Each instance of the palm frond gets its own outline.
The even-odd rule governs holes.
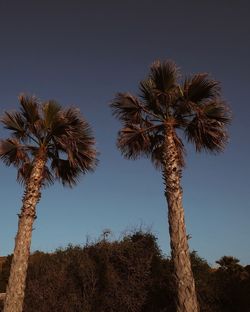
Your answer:
[[[145,107],[150,111],[151,111],[155,114],[160,116],[158,117],[161,118],[164,116],[165,111],[164,111],[160,101],[159,100],[158,94],[154,84],[153,80],[149,78],[140,82],[139,88],[140,92],[140,96],[144,102]]]
[[[210,118],[197,116],[193,118],[193,119],[186,128],[185,132],[187,139],[195,145],[197,151],[199,152],[204,149],[205,150],[214,153],[219,152],[223,150],[228,140],[227,132],[224,126],[221,122]]]
[[[28,156],[23,145],[20,144],[19,140],[18,140],[14,138],[10,138],[5,140],[0,140],[0,157],[3,162],[8,166],[12,165],[17,166],[18,166],[28,158]]]
[[[165,93],[169,92],[172,88],[176,86],[177,80],[179,75],[179,71],[176,65],[173,61],[169,60],[167,60],[162,62],[158,61],[155,61],[152,65],[150,71],[149,77],[153,82],[155,86],[156,90]]]
[[[93,135],[92,130],[89,124],[84,118],[79,115],[78,116],[78,122],[74,125],[70,124],[70,131],[71,131],[73,136],[75,136],[71,138],[74,139],[79,143],[77,144],[83,144],[83,146],[87,146],[86,145],[93,147],[95,143],[95,140]],[[68,131],[67,134],[68,135],[69,135]]]
[[[79,109],[74,107],[69,107],[71,108],[64,109],[62,113],[62,115],[64,119],[65,123],[67,126],[71,126],[73,128],[77,128],[77,127],[82,125],[83,119],[80,114],[80,110]]]
[[[97,162],[97,152],[95,148],[95,141],[90,126],[80,114],[80,110],[73,108],[65,109],[61,114],[59,123],[60,125],[59,129],[55,127],[52,133],[52,138],[51,145],[49,148],[48,156],[52,161],[51,166],[55,173],[56,178],[60,180],[65,185],[73,186],[78,180],[78,176],[82,173],[84,174],[92,171],[96,168]],[[60,153],[64,153],[67,159],[62,159],[59,157]]]
[[[214,99],[220,95],[220,86],[219,82],[210,78],[208,74],[206,73],[200,73],[186,79],[183,86],[183,92],[185,99],[192,102],[197,103],[210,99]]]
[[[182,119],[186,117],[188,117],[194,113],[193,105],[192,102],[185,99],[180,99],[182,100],[177,101],[173,107],[173,117],[178,120],[178,119]]]
[[[231,121],[232,118],[231,113],[225,102],[221,100],[218,100],[214,101],[210,101],[205,104],[202,108],[202,112],[206,115],[207,118],[215,120],[222,123],[224,125],[228,125]]]
[[[15,137],[21,139],[19,138],[25,139],[26,137],[25,121],[21,113],[15,111],[13,112],[5,112],[1,119],[1,122],[4,124],[4,128],[9,130],[13,133],[10,133]]]
[[[50,100],[44,103],[42,109],[43,107],[44,123],[47,130],[53,131],[54,126],[55,126],[58,121],[59,113],[61,109],[61,107],[57,102],[53,100]]]
[[[79,142],[76,147],[76,150],[74,154],[75,156],[73,162],[71,156],[71,162],[74,166],[78,166],[84,174],[85,173],[94,171],[96,167],[98,162],[96,158],[97,156],[97,152],[94,147],[95,142],[94,139],[89,139],[89,141],[84,140],[84,142]]]
[[[55,134],[53,131],[53,136],[58,138],[62,137],[67,137],[68,140],[72,140],[72,141],[91,136],[91,130],[89,125],[81,115],[79,109],[71,107],[62,111],[61,115],[61,119],[58,123],[59,127],[56,129]]]
[[[62,136],[56,139],[56,155],[55,150],[48,156],[53,159],[62,152],[67,158],[72,166],[79,166],[82,172],[92,171],[95,169],[97,162],[96,158],[97,152],[94,147],[95,141],[93,137],[82,137],[75,140],[71,140],[66,136]]]
[[[148,154],[150,147],[150,142],[148,136],[139,128],[134,125],[129,125],[126,127],[121,129],[118,135],[118,139],[117,144],[118,147],[121,151],[124,156],[125,157],[131,159],[129,158],[135,159],[144,154]]]
[[[55,158],[52,162],[51,166],[53,170],[55,173],[55,178],[59,180],[65,186],[74,187],[72,186],[76,185],[79,180],[80,174],[82,173],[80,168],[71,165],[69,160],[59,159],[61,158]]]
[[[25,121],[26,129],[27,133],[30,138],[33,137],[37,142],[43,139],[45,134],[42,116],[41,117],[40,111],[41,113],[41,104],[38,99],[34,96],[29,96],[21,94],[19,97],[19,101],[21,106],[21,113]]]
[[[64,124],[64,129],[56,133],[53,133],[53,137],[54,147],[60,151],[60,150],[66,153],[69,160],[72,166],[80,166],[82,170],[91,171],[95,166],[95,161],[97,153],[95,147],[95,140],[92,133],[91,129],[88,123],[80,116],[78,111],[67,110],[65,116],[63,116]]]
[[[19,96],[19,100],[21,107],[21,112],[23,116],[28,123],[33,124],[38,120],[40,119],[39,108],[39,103],[38,99],[34,96],[29,96],[22,94]]]
[[[55,180],[55,176],[54,178],[53,174],[48,166],[45,166],[44,169],[43,174],[43,178],[42,185],[43,187],[47,187],[53,184]]]
[[[185,132],[187,137],[189,141],[195,144],[197,152],[203,149],[212,152],[219,152],[223,150],[228,140],[228,138],[226,126],[230,123],[231,119],[231,114],[229,110],[224,101],[217,99],[208,101],[202,106],[197,114],[191,119],[186,128]]]
[[[136,123],[140,123],[140,121],[142,117],[142,105],[137,98],[132,95],[128,93],[118,93],[112,102],[110,106],[111,106],[112,112],[115,117],[124,122],[130,121]]]
[[[155,100],[155,95],[156,91],[154,82],[152,79],[148,78],[149,79],[141,80],[139,84],[140,96],[145,102],[150,103],[150,102]]]
[[[162,125],[155,125],[148,127],[141,127],[138,125],[131,124],[127,124],[126,126],[119,131],[118,136],[117,146],[121,151],[124,156],[129,159],[135,159],[143,155],[147,157],[150,155],[152,148],[152,142],[151,137],[152,133],[160,129]]]

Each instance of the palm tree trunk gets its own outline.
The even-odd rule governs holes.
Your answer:
[[[175,138],[177,138],[175,131],[172,125],[166,125],[165,144],[163,166],[164,164],[163,174],[164,182],[166,187],[165,194],[168,205],[168,212],[169,228],[171,249],[171,253],[174,266],[174,276],[177,292],[177,312],[198,312],[199,308],[191,266],[188,243],[185,224],[184,213],[182,202],[182,189],[180,184],[181,176],[181,167],[177,144]]]
[[[46,160],[44,152],[40,151],[39,155],[36,158],[34,166],[29,180],[26,187],[23,199],[23,205],[19,217],[18,230],[15,241],[15,246],[8,284],[6,292],[4,307],[4,312],[21,312],[23,304],[25,292],[25,285],[30,249],[33,223],[36,217],[36,205],[40,198],[40,190],[43,177],[43,172]]]

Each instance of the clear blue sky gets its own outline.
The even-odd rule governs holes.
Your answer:
[[[250,46],[249,39],[249,1],[216,1],[212,0],[198,1],[100,0],[83,1],[79,0],[28,1],[2,0],[0,4],[0,37],[1,41],[0,56],[0,112],[18,107],[17,95],[22,92],[34,94],[44,100],[53,98],[66,106],[72,104],[79,107],[93,128],[100,153],[100,163],[95,173],[84,177],[75,189],[63,189],[58,183],[44,191],[38,207],[32,242],[32,250],[40,249],[46,251],[72,243],[84,243],[87,235],[94,239],[98,237],[104,228],[110,228],[117,239],[124,231],[140,225],[151,228],[158,238],[160,246],[166,254],[170,254],[167,218],[167,207],[163,193],[161,174],[156,172],[148,160],[129,161],[122,158],[114,143],[120,125],[111,115],[108,103],[117,91],[129,91],[136,94],[138,82],[147,74],[149,66],[154,60],[170,58],[176,61],[184,74],[207,72],[222,82],[223,96],[233,110],[233,122],[230,128],[230,142],[224,154],[213,156],[205,154],[196,155],[191,146],[187,147],[187,164],[183,176],[184,202],[187,230],[191,234],[190,247],[195,250],[212,264],[223,255],[232,255],[239,258],[243,264],[250,263],[250,206],[249,193],[250,183],[249,156],[250,152],[249,93]],[[15,171],[0,164],[1,196],[0,241],[0,255],[5,255],[12,252],[17,226],[17,214],[20,208],[23,189],[17,184]],[[0,134],[3,138],[7,134],[0,128]]]

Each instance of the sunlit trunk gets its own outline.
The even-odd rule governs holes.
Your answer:
[[[25,286],[30,249],[33,223],[36,217],[36,205],[40,198],[40,192],[43,175],[44,166],[46,161],[45,156],[45,152],[41,150],[35,161],[35,163],[29,181],[26,186],[23,201],[23,205],[19,217],[18,230],[15,241],[15,246],[8,284],[6,291],[6,294],[4,306],[4,312],[21,312],[25,293]]]
[[[163,165],[164,163],[163,175],[166,188],[165,193],[168,205],[168,212],[169,228],[171,248],[171,253],[174,266],[174,277],[176,285],[177,295],[177,312],[198,312],[199,310],[193,275],[191,266],[188,243],[185,225],[184,212],[182,202],[182,189],[180,184],[181,176],[181,169],[178,151],[175,140],[175,131],[172,125],[167,125],[166,128],[165,141],[164,158]]]

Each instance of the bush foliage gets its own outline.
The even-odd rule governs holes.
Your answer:
[[[175,312],[175,293],[171,277],[172,267],[171,259],[164,257],[157,244],[156,238],[152,234],[139,231],[129,235],[125,235],[121,241],[108,241],[105,236],[97,242],[80,246],[69,246],[65,249],[59,249],[52,253],[35,252],[30,258],[24,307],[24,312],[119,312]],[[192,265],[197,287],[198,296],[202,312],[240,312],[249,311],[250,305],[250,266],[242,267],[237,258],[224,256],[218,262],[218,269],[211,268],[207,262],[198,256],[196,252],[191,252]],[[5,292],[12,256],[8,256],[2,266],[0,277],[0,292]]]

